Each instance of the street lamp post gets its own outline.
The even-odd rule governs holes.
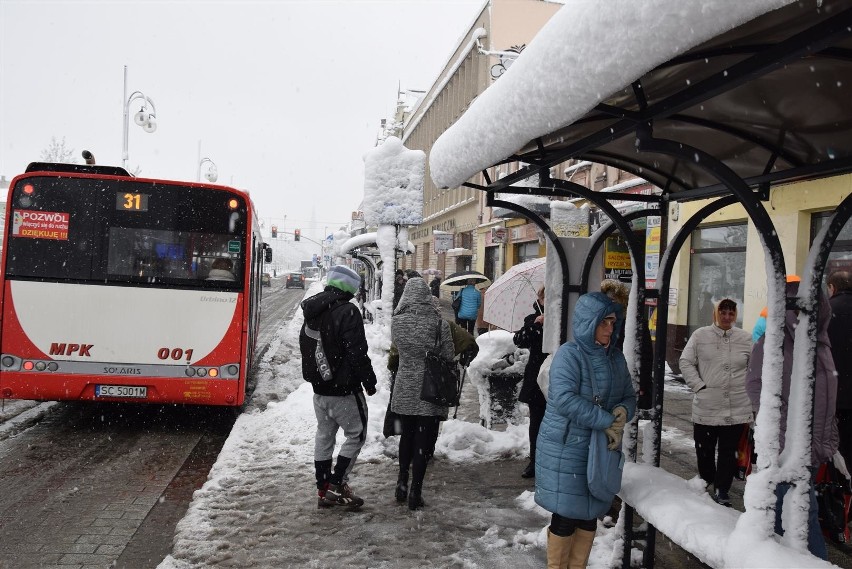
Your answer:
[[[134,116],[134,122],[148,133],[152,133],[156,131],[157,125],[156,120],[156,109],[153,100],[140,91],[135,91],[127,98],[127,66],[124,66],[124,92],[125,100],[123,112],[123,137],[122,164],[126,169],[129,156],[128,151],[129,129],[129,112],[131,103],[138,100],[142,101],[140,109]],[[148,108],[149,104],[151,109],[149,113]]]
[[[216,165],[210,158],[205,157],[199,160],[198,164],[196,181],[201,181],[201,173],[202,167],[204,163],[209,163],[210,165],[205,173],[205,177],[209,182],[214,183],[218,180],[218,173]]]

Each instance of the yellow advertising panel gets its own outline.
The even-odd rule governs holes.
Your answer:
[[[631,258],[626,242],[619,236],[611,236],[606,239],[604,254],[604,269],[632,269]]]

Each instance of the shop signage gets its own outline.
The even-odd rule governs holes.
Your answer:
[[[604,269],[625,269],[632,270],[631,257],[625,241],[618,236],[611,236],[606,239],[604,255]]]
[[[660,246],[661,238],[661,216],[651,216],[647,217],[646,234],[645,276],[645,284],[646,288],[656,288],[656,282],[658,274],[659,262],[660,254],[661,250]]]
[[[450,249],[452,249],[454,245],[454,234],[448,233],[433,233],[433,251],[437,254],[444,253]]]

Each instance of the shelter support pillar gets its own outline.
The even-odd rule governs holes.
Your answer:
[[[638,150],[674,156],[686,161],[694,162],[710,173],[732,192],[732,203],[739,202],[744,208],[760,234],[766,253],[770,297],[784,294],[785,278],[785,265],[779,239],[769,216],[758,197],[738,175],[714,156],[702,150],[680,142],[652,138],[652,125],[648,123],[637,128]],[[756,451],[760,458],[761,452],[766,453],[761,462],[768,467],[777,467],[779,458],[777,444],[773,447],[771,439],[778,440],[777,434],[780,421],[781,378],[779,371],[765,373],[761,395],[762,423],[770,426],[761,440],[759,436],[761,420],[756,431]],[[679,234],[680,246],[673,242],[664,256],[668,266],[661,276],[663,280],[659,290],[661,297],[667,297],[673,260],[685,240],[687,226],[694,230],[700,221],[683,226]],[[766,503],[760,512],[742,516],[761,528],[760,532],[772,535],[774,523],[774,504]],[[664,373],[664,344],[658,336],[657,354],[660,358],[655,366],[655,402],[662,403],[662,380]],[[781,361],[783,336],[779,333],[766,338],[766,362]],[[659,444],[662,426],[662,407],[654,410],[660,415],[654,423],[655,451],[655,466],[659,464]],[[657,316],[657,330],[666,330],[668,322],[667,304],[659,304]],[[646,561],[653,558],[654,537],[649,534],[649,546],[645,553]]]
[[[689,220],[680,229],[672,238],[660,260],[657,281],[658,296],[657,315],[657,329],[654,352],[652,399],[652,411],[651,415],[654,438],[652,442],[652,462],[655,467],[660,465],[662,421],[664,406],[664,380],[665,376],[668,312],[668,299],[674,263],[680,250],[692,233],[705,218],[714,212],[738,202],[736,197],[732,195],[715,201],[701,209]],[[655,528],[649,524],[646,539],[646,545],[643,557],[643,567],[653,569],[656,534]]]

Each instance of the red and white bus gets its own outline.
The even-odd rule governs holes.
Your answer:
[[[119,167],[34,163],[9,186],[0,278],[0,399],[76,400],[241,406],[245,399],[247,378],[253,358],[260,317],[262,264],[272,253],[262,239],[254,207],[247,193],[229,187],[132,177]]]

